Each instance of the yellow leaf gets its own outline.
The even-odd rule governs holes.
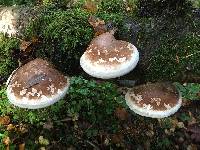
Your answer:
[[[8,125],[10,122],[10,120],[9,116],[2,116],[4,117],[0,117],[0,125]]]

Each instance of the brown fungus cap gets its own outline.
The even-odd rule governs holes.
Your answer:
[[[34,109],[37,108],[45,107],[55,102],[65,95],[69,85],[69,81],[50,64],[46,61],[38,58],[36,59],[31,61],[24,65],[14,72],[14,74],[10,77],[8,86],[7,90],[7,94],[11,103],[21,107]]]
[[[128,106],[135,112],[143,116],[145,116],[155,118],[159,118],[166,117],[176,112],[180,107],[182,102],[181,97],[179,93],[174,86],[170,83],[149,83],[147,84],[138,86],[133,88],[134,89],[129,90],[125,97]]]
[[[103,65],[117,65],[124,62],[126,60],[130,60],[134,49],[132,48],[130,43],[123,41],[119,40],[115,40],[114,36],[111,34],[109,34],[108,32],[94,39],[89,46],[86,51],[86,57],[93,63],[99,62],[100,63]],[[121,62],[120,60],[121,58]],[[102,60],[104,61],[101,61]]]
[[[89,74],[95,77],[104,78],[113,78],[121,76],[131,71],[136,66],[139,59],[139,54],[136,47],[130,43],[120,40],[116,40],[112,33],[108,32],[106,32],[93,39],[90,44],[86,51],[81,58],[80,63],[83,69]]]

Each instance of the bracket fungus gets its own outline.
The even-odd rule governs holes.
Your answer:
[[[60,99],[64,97],[68,90],[69,86],[69,78],[66,77],[53,68],[53,66],[46,61],[38,58],[29,62],[18,69],[14,71],[8,79],[7,84],[7,95],[10,102],[15,105],[23,108],[36,109],[46,107],[56,102]]]
[[[175,86],[169,83],[163,83],[165,82],[161,83],[150,83],[143,85],[137,86],[131,89],[127,92],[125,96],[126,102],[130,109],[132,110],[139,115],[154,118],[162,118],[167,117],[173,114],[178,111],[178,110],[181,106],[182,102],[182,99],[180,94],[175,87]]]
[[[128,42],[120,40],[116,40],[114,36],[113,37],[114,32],[110,31],[112,32],[107,32],[100,35],[94,38],[91,42],[89,46],[80,59],[80,64],[84,71],[90,75],[94,77],[105,79],[115,78],[121,76],[122,76],[128,73],[133,69],[135,68],[139,60],[139,53],[136,47],[132,44]]]

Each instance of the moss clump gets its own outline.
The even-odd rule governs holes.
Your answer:
[[[200,62],[198,58],[200,57],[199,49],[200,43],[200,38],[197,33],[198,31],[199,23],[192,18],[187,16],[184,18],[179,18],[177,17],[173,19],[167,18],[163,19],[159,18],[146,20],[145,23],[143,33],[141,32],[140,36],[140,40],[138,43],[141,49],[142,54],[141,61],[141,66],[144,67],[143,71],[145,75],[145,79],[149,81],[164,80],[174,80],[183,81],[185,76],[188,71],[196,75],[200,75],[200,67],[199,69]],[[194,24],[191,24],[192,20]]]
[[[41,43],[36,51],[36,56],[39,57],[45,58],[52,62],[56,65],[58,69],[64,72],[68,72],[70,74],[77,70],[78,65],[79,67],[79,62],[78,60],[85,49],[87,45],[90,41],[93,35],[92,29],[87,20],[89,15],[88,13],[82,10],[77,8],[73,9],[70,9],[66,11],[58,10],[60,9],[50,8],[46,8],[35,21],[31,23],[27,30],[25,34],[26,38],[37,37],[41,38]]]
[[[138,1],[139,0],[129,0],[125,1],[121,0],[103,0],[99,5],[99,11],[109,13],[121,13],[125,14],[130,13],[136,10],[136,5]]]
[[[17,61],[18,60],[14,58],[13,55],[18,48],[19,44],[19,40],[12,38],[8,38],[6,37],[2,34],[0,34],[0,80],[5,79],[6,79],[17,66],[18,65]]]
[[[73,8],[67,9],[60,8],[56,5],[49,5],[44,8],[39,16],[29,26],[25,32],[25,38],[30,39],[33,37],[38,37],[41,42],[35,51],[36,56],[41,57],[47,59],[53,63],[57,68],[63,72],[71,74],[77,73],[79,65],[79,59],[82,54],[86,50],[87,46],[93,37],[93,30],[91,26],[88,21],[89,15],[94,15],[103,19],[107,22],[109,21],[119,28],[119,33],[122,28],[122,24],[124,16],[123,12],[114,12],[114,10],[110,10],[105,6],[104,1],[99,4],[99,8],[97,12],[92,13],[83,8],[83,4],[77,3]],[[116,6],[114,7],[120,7],[123,2],[122,0],[118,0],[116,4],[113,0],[111,4]],[[120,6],[117,5],[120,4]]]
[[[138,10],[139,8],[138,14],[142,16],[166,16],[164,15],[169,14],[175,16],[182,16],[191,11],[192,4],[191,1],[187,0],[153,0],[139,0],[137,4]]]

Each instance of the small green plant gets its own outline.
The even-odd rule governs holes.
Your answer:
[[[8,134],[8,132],[4,130],[4,129],[0,124],[0,149],[5,149],[5,145],[3,144],[3,140]]]
[[[164,129],[169,129],[173,126],[171,118],[163,118],[161,121],[161,127]]]
[[[53,105],[49,107],[41,109],[32,110],[28,109],[23,109],[10,104],[7,98],[5,88],[1,86],[0,95],[0,115],[11,115],[14,120],[37,125],[41,125],[41,124],[49,119],[54,120],[59,120],[66,117],[71,117],[75,121],[79,119],[79,118],[83,118],[92,123],[97,123],[102,124],[107,123],[108,119],[112,119],[113,113],[118,106],[125,106],[124,100],[117,91],[116,86],[108,82],[103,83],[99,84],[94,81],[85,80],[81,77],[73,77],[71,80],[71,86],[68,94],[65,99],[61,100]]]
[[[189,114],[185,113],[181,113],[179,117],[178,117],[182,122],[189,121],[192,119],[190,115],[189,117]]]
[[[27,109],[23,109],[10,104],[6,96],[5,87],[1,87],[0,94],[0,116],[7,115],[11,118],[11,123],[17,124],[21,124],[20,123],[29,125],[29,128],[33,128],[34,135],[29,134],[27,139],[35,140],[35,136],[41,134],[40,129],[44,130],[43,125],[49,121],[54,124],[54,129],[52,133],[47,132],[44,136],[48,136],[50,141],[56,139],[65,145],[66,143],[70,144],[79,145],[80,143],[78,142],[80,138],[85,141],[93,139],[100,135],[100,131],[104,131],[109,134],[113,134],[119,130],[119,121],[114,115],[116,108],[125,106],[125,102],[122,96],[118,93],[117,88],[115,85],[108,82],[98,83],[94,81],[90,81],[82,78],[83,77],[72,77],[69,91],[65,98],[56,103],[51,106],[41,109],[33,110]],[[67,128],[65,131],[61,130],[56,130],[56,128]],[[31,147],[32,142],[30,140],[27,145]],[[67,123],[63,122],[66,118],[70,120]],[[54,137],[55,132],[57,132],[56,137]],[[14,132],[14,137],[17,136]]]
[[[188,0],[191,1],[193,7],[196,8],[200,8],[200,1],[196,0]]]
[[[178,88],[181,93],[183,98],[190,100],[200,100],[200,84],[198,83],[188,83],[184,84],[178,83],[176,82],[175,84],[177,88]]]
[[[172,148],[172,143],[169,138],[163,138],[158,140],[157,148],[160,148],[166,150],[170,148],[171,146]]]

